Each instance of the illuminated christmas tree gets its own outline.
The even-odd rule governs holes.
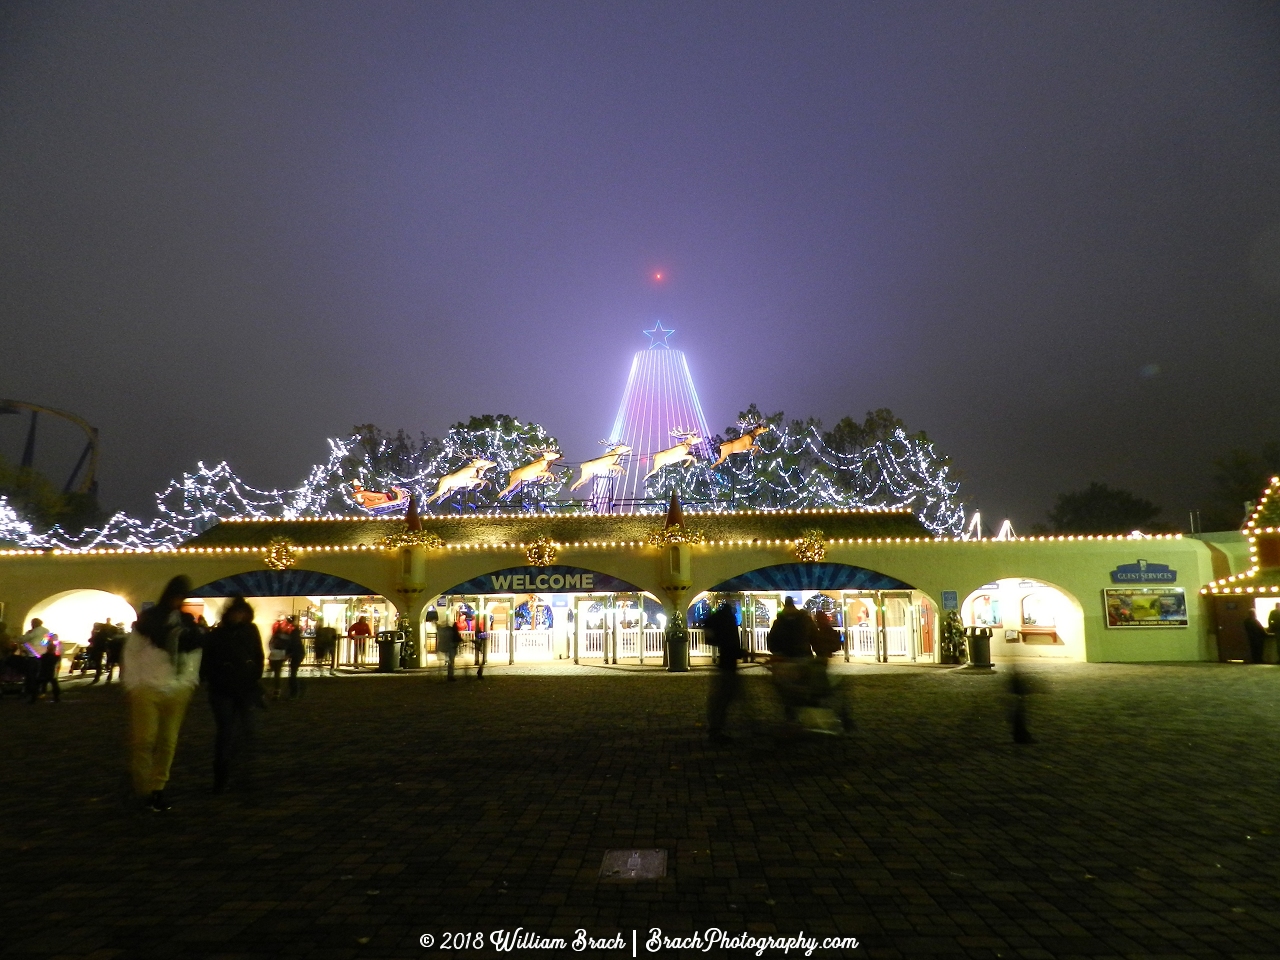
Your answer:
[[[622,465],[626,470],[620,477],[596,480],[593,496],[596,509],[629,511],[644,506],[646,476],[657,470],[662,472],[680,469],[675,467],[662,468],[659,454],[669,450],[671,458],[692,456],[707,459],[709,452],[708,441],[710,434],[683,351],[672,349],[666,341],[674,331],[663,328],[660,322],[644,333],[651,339],[648,349],[636,352],[609,440],[611,444],[623,443],[632,450]],[[687,449],[675,450],[682,443]]]

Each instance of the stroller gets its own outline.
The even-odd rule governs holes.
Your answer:
[[[837,734],[851,732],[855,727],[849,708],[846,681],[842,679],[833,680],[829,674],[826,659],[818,657],[794,658],[772,656],[768,663],[774,689],[782,703],[787,719],[798,723],[807,732]]]

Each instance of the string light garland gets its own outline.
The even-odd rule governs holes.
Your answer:
[[[794,421],[789,425],[779,422],[756,439],[754,452],[734,455],[713,469],[706,463],[663,469],[646,483],[646,495],[659,500],[668,499],[674,491],[684,503],[722,503],[725,509],[741,506],[778,509],[803,509],[827,507],[911,510],[930,531],[940,535],[958,535],[964,528],[965,512],[958,500],[959,483],[949,479],[950,465],[928,441],[909,436],[899,427],[891,436],[851,454],[841,454],[828,448],[816,424]],[[741,423],[738,436],[755,424]]]
[[[390,549],[412,546],[418,546],[430,549],[442,549],[445,545],[444,540],[436,534],[427,531],[415,530],[407,530],[386,536],[378,541],[379,546]]]
[[[663,546],[682,543],[689,544],[698,544],[706,542],[706,536],[700,531],[689,527],[683,524],[675,524],[669,527],[655,528],[646,539],[647,544],[654,546]]]
[[[502,516],[564,510],[592,512],[592,502],[557,499],[569,471],[552,474],[498,499],[513,470],[528,463],[535,450],[559,451],[558,441],[539,425],[500,415],[455,424],[442,439],[366,434],[330,439],[328,459],[313,466],[299,488],[263,490],[243,482],[225,461],[209,468],[202,462],[156,495],[157,519],[145,522],[120,511],[101,526],[74,535],[57,527],[39,534],[0,496],[0,541],[18,549],[80,552],[173,550],[221,521],[349,520],[358,507],[352,496],[355,481],[370,490],[404,488],[425,505],[443,477],[479,457],[495,462],[490,483],[478,490],[460,491],[424,507],[424,513],[482,518],[505,506]],[[734,455],[713,470],[705,458],[688,467],[665,467],[646,482],[645,493],[654,500],[652,512],[676,490],[684,502],[701,506],[690,511],[719,514],[753,509],[767,514],[846,509],[874,512],[911,511],[936,536],[956,535],[963,529],[964,513],[946,461],[928,443],[898,430],[890,437],[848,456],[828,449],[814,424],[778,425],[758,438],[755,453]],[[392,534],[379,545],[386,548],[410,544],[439,548],[429,535],[411,542]],[[692,530],[665,536],[695,538],[677,542],[700,542]]]
[[[1249,568],[1242,572],[1212,581],[1199,591],[1203,595],[1244,594],[1280,594],[1280,583],[1268,582],[1275,577],[1274,557],[1267,569],[1268,581],[1259,578],[1264,569],[1259,557],[1258,542],[1260,537],[1265,536],[1272,541],[1280,532],[1280,476],[1273,476],[1264,492],[1243,527],[1249,546]]]

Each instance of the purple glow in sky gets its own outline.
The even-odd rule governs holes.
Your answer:
[[[1025,528],[1062,492],[1102,480],[1156,500],[1176,522],[1206,487],[1213,456],[1280,435],[1280,6],[1242,3],[628,3],[64,2],[7,3],[0,24],[0,394],[77,412],[101,430],[104,502],[146,513],[152,492],[199,461],[226,461],[257,486],[292,485],[356,422],[437,435],[473,414],[506,412],[547,426],[573,462],[599,454],[644,326],[676,325],[712,431],[719,432],[750,404],[827,422],[887,405],[954,458],[966,502]],[[0,417],[0,453],[20,456],[23,423]],[[74,437],[49,467],[61,479],[80,450]]]

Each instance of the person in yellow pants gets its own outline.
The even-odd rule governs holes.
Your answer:
[[[186,577],[178,576],[167,585],[157,605],[145,611],[126,641],[123,653],[122,681],[129,695],[131,727],[130,762],[134,791],[150,810],[160,812],[170,809],[165,792],[181,726],[194,688],[198,683],[204,630],[182,606],[192,586]]]

